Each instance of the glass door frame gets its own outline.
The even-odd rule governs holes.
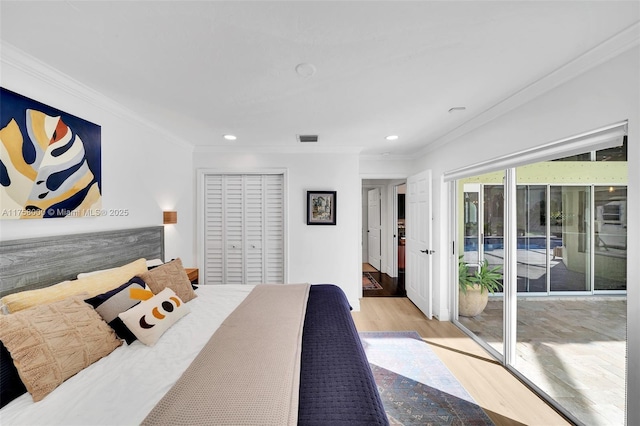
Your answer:
[[[463,189],[463,194],[470,193],[476,193],[478,198],[478,203],[476,207],[476,214],[477,228],[475,237],[475,241],[477,246],[477,257],[472,264],[478,266],[480,263],[481,259],[484,259],[484,191],[484,185],[479,183],[465,183]],[[466,220],[467,214],[466,209],[467,207],[465,204],[465,213],[464,217]],[[466,245],[466,235],[464,235],[464,240],[463,244]],[[464,222],[465,227],[468,222]],[[470,190],[466,191],[468,187]],[[467,200],[463,200],[464,203]]]
[[[450,221],[450,227],[449,231],[452,244],[452,255],[449,268],[450,276],[454,277],[456,282],[451,285],[455,285],[455,291],[451,291],[451,301],[452,323],[465,332],[468,336],[482,347],[503,365],[506,365],[504,355],[498,351],[462,324],[458,319],[458,303],[459,295],[457,282],[458,276],[458,256],[464,253],[464,237],[462,242],[463,246],[461,249],[457,243],[460,230],[458,218],[464,206],[461,206],[458,200],[459,191],[464,191],[464,187],[462,187],[458,180],[453,180],[448,183],[448,190],[451,215],[455,220]],[[480,232],[484,214],[481,208],[483,192],[483,185],[477,184],[479,186],[478,227],[478,262],[480,261],[484,243],[483,232]],[[505,343],[504,330],[503,331],[503,352]]]
[[[579,424],[578,420],[562,406],[515,368],[516,355],[517,305],[517,233],[516,204],[517,190],[516,167],[561,158],[568,155],[618,146],[627,133],[627,120],[618,123],[572,137],[560,140],[521,152],[511,154],[444,173],[443,180],[448,186],[450,202],[449,228],[452,251],[449,258],[450,284],[450,310],[453,314],[452,322],[500,362],[506,368],[567,418]],[[458,202],[459,180],[467,177],[505,169],[504,194],[504,209],[505,213],[504,232],[505,248],[503,314],[503,356],[461,324],[458,318],[458,256],[462,250],[456,245],[460,235],[459,222],[460,207]],[[593,189],[597,185],[590,184],[582,186],[591,186],[589,209],[591,210],[589,225],[590,229],[594,230],[594,204]],[[627,362],[625,373],[625,383],[628,390],[630,373]],[[627,392],[626,408],[629,409],[631,397]],[[590,251],[593,254],[593,237]],[[593,260],[590,266],[593,273]],[[594,291],[593,282],[590,294]]]
[[[452,323],[458,327],[503,365],[508,370],[567,418],[577,424],[581,424],[575,417],[543,390],[515,368],[517,353],[517,223],[516,215],[517,209],[517,190],[516,167],[505,169],[504,186],[504,242],[503,305],[503,353],[499,352],[461,323],[458,318],[458,305],[457,264],[458,256],[461,250],[455,245],[460,231],[458,219],[453,220],[449,231],[452,244],[451,264],[457,267],[450,266],[450,270],[456,281],[451,283],[451,288],[455,288],[451,296],[453,314]],[[457,179],[449,182],[449,196],[451,201],[452,218],[458,218],[460,208],[458,198],[459,184]]]

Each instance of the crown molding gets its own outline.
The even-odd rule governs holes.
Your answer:
[[[608,61],[625,52],[640,45],[640,21],[632,25],[545,76],[535,81],[516,92],[447,133],[439,137],[416,152],[415,156],[423,156],[468,133],[531,101],[549,91]]]
[[[361,154],[360,159],[364,161],[378,161],[382,160],[387,161],[410,161],[415,159],[416,157],[415,155],[403,154]]]
[[[208,145],[196,145],[194,148],[194,153],[224,153],[247,154],[259,153],[260,154],[343,154],[355,154],[359,155],[363,147],[320,146],[246,146],[242,146],[238,145],[234,146]]]
[[[143,127],[160,134],[165,138],[192,151],[193,145],[176,136],[164,128],[139,116],[138,114],[103,94],[78,81],[5,41],[0,40],[0,65],[12,67],[21,72],[60,90],[82,101],[90,104],[131,123]]]
[[[364,181],[365,180],[405,180],[409,177],[409,173],[387,173],[381,172],[379,173],[360,173],[360,179]]]

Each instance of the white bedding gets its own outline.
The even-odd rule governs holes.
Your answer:
[[[34,403],[29,394],[23,395],[0,410],[0,425],[139,425],[161,398],[173,385],[196,356],[222,322],[244,299],[253,289],[254,285],[202,285],[195,293],[199,296],[188,303],[191,312],[171,327],[152,348],[137,341],[128,346],[124,344],[108,356],[90,366],[65,382],[40,402]]]

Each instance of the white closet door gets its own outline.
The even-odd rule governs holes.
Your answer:
[[[244,216],[243,181],[243,176],[239,175],[223,175],[224,187],[223,185],[224,195],[223,205],[224,213],[224,218],[223,222],[225,255],[223,262],[223,268],[225,271],[223,284],[240,284],[244,282],[243,265],[244,261],[243,256],[243,228]]]
[[[284,282],[284,175],[205,175],[205,245],[205,283],[216,284],[233,284],[280,283]]]
[[[244,177],[245,188],[244,195],[244,228],[245,282],[249,284],[260,283],[264,283],[264,263],[262,246],[264,233],[264,227],[263,222],[265,214],[263,203],[264,194],[263,187],[263,176],[259,175],[250,175]]]
[[[206,282],[213,283],[223,283],[225,274],[224,267],[225,262],[224,257],[225,253],[224,246],[225,237],[224,232],[224,196],[222,175],[206,175],[204,181],[204,196],[205,200],[204,207],[204,271],[201,272],[201,276],[205,278]]]
[[[284,277],[284,182],[283,175],[265,175],[264,198],[264,207],[265,211],[264,222],[264,242],[268,256],[265,256],[265,271],[264,282],[269,283],[284,283]]]

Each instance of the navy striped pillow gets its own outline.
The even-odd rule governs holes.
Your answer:
[[[111,327],[115,331],[119,338],[124,339],[129,344],[136,340],[136,336],[129,330],[117,315],[126,311],[141,302],[130,298],[130,288],[134,288],[145,289],[145,283],[140,277],[136,276],[124,284],[110,291],[85,300],[85,302],[90,304]]]

